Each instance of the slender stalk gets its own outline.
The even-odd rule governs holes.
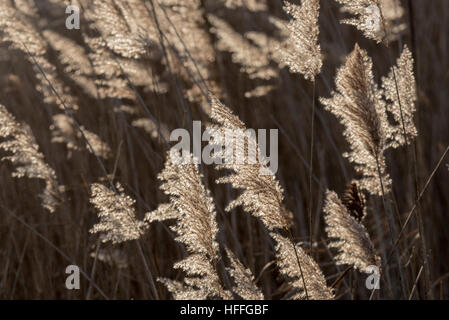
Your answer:
[[[336,288],[339,286],[344,279],[347,274],[353,269],[353,266],[350,266],[346,268],[336,280],[332,283],[331,288],[335,289]]]
[[[100,239],[98,239],[95,253],[94,262],[92,267],[91,276],[90,276],[93,281],[95,273],[98,259],[98,253],[100,249],[101,245],[101,243]],[[90,300],[90,298],[92,290],[92,283],[90,283],[89,286],[86,296],[86,300]]]
[[[386,207],[385,197],[386,199],[385,193],[382,176],[381,175],[380,164],[378,158],[379,157],[376,157],[376,161],[379,178],[381,187],[382,195],[382,203],[384,212],[390,221],[389,226],[390,232],[393,236],[393,231],[395,230],[394,223],[394,218],[390,211],[387,211],[387,205]],[[405,287],[403,282],[404,278],[402,270],[402,266],[400,260],[399,254],[398,253],[397,258],[398,268],[400,275],[402,287],[403,291],[405,291]],[[392,243],[393,243],[393,239],[391,238]]]
[[[419,281],[420,277],[424,267],[422,265],[419,271],[415,281],[411,292],[409,296],[408,300],[411,300],[417,287],[417,285]]]
[[[289,235],[289,239],[293,247],[298,265],[301,275],[301,277],[303,284],[306,296],[306,299],[309,300],[309,297],[307,287],[305,281],[305,280],[302,269],[301,264],[298,253],[297,252],[296,246],[293,239],[292,233],[288,230]]]
[[[313,84],[312,106],[311,125],[311,129],[310,156],[309,179],[309,203],[308,218],[309,226],[310,248],[310,252],[312,255],[312,247],[313,237],[312,224],[313,226],[312,219],[313,197],[312,187],[313,165],[313,161],[314,139],[314,130],[315,108],[315,96],[316,86],[316,82],[314,79]]]
[[[156,300],[159,300],[159,295],[156,288],[153,278],[153,276],[147,263],[145,257],[143,253],[142,247],[139,240],[136,241],[136,242],[139,254],[142,260],[144,267],[145,268],[147,277],[150,284],[150,287]]]

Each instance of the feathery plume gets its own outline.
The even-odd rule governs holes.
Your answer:
[[[293,17],[286,26],[289,32],[289,36],[285,41],[289,44],[280,47],[283,62],[289,67],[291,72],[303,74],[306,79],[313,81],[321,69],[322,65],[320,46],[318,42],[319,30],[318,24],[319,10],[319,0],[302,0],[300,6],[289,2],[284,2],[284,10]]]
[[[147,51],[147,44],[144,40],[144,38],[135,33],[130,32],[129,27],[120,10],[114,5],[114,1],[108,0],[93,0],[93,16],[92,18],[97,28],[101,33],[106,42],[107,46],[116,53],[126,58],[139,58],[145,55]]]
[[[387,111],[391,113],[398,125],[393,128],[392,147],[396,147],[410,143],[417,135],[417,131],[413,121],[413,115],[416,110],[415,106],[415,102],[417,98],[415,80],[413,70],[413,55],[405,44],[401,55],[397,60],[396,66],[393,66],[387,77],[382,77],[382,86],[385,97],[392,103],[387,103]]]
[[[157,209],[154,210],[150,212],[146,213],[144,221],[149,225],[150,224],[155,221],[162,221],[174,219],[178,219],[179,218],[179,214],[178,212],[172,203],[166,203],[164,204],[160,204]]]
[[[92,97],[97,97],[97,89],[95,83],[92,79],[93,73],[93,69],[87,53],[85,49],[74,41],[51,30],[44,30],[43,35],[51,47],[59,53],[58,59],[64,67],[64,73],[88,94]]]
[[[7,160],[16,166],[16,171],[11,175],[14,177],[27,177],[31,179],[40,179],[45,181],[45,188],[43,192],[40,196],[42,200],[42,206],[50,212],[54,212],[58,203],[59,193],[59,188],[55,171],[45,162],[43,154],[39,151],[39,147],[36,142],[32,132],[28,125],[18,123],[12,115],[7,110],[3,105],[0,105],[0,137],[7,140],[0,143],[0,148],[4,150],[12,153],[12,155],[3,157],[2,160]]]
[[[383,14],[385,20],[388,21],[392,21],[397,20],[403,17],[404,15],[404,9],[401,5],[400,0],[380,0],[380,2],[382,10],[382,16]]]
[[[254,12],[263,11],[261,12],[267,11],[268,7],[266,1],[264,0],[225,0],[224,4],[227,8],[232,9],[238,9],[245,8],[249,10],[250,11]]]
[[[145,229],[145,224],[137,220],[134,208],[135,200],[125,194],[122,186],[118,182],[116,186],[117,193],[103,185],[98,183],[91,184],[91,194],[90,203],[93,204],[98,212],[99,222],[92,227],[90,233],[100,233],[100,239],[104,242],[110,241],[114,244],[136,239],[141,237]]]
[[[387,30],[386,40],[390,41],[394,41],[398,40],[400,35],[406,30],[406,23],[402,20],[404,16],[405,11],[400,2],[400,0],[380,0],[381,9],[382,11],[382,16],[384,17],[386,32]]]
[[[211,76],[211,65],[215,60],[215,51],[206,27],[205,12],[199,0],[186,0],[181,3],[177,1],[167,0],[162,0],[160,5],[155,8],[160,21],[162,30],[167,37],[173,50],[175,50],[185,67],[192,72],[198,71],[203,79],[209,83]]]
[[[135,100],[135,92],[129,86],[126,76],[130,79],[133,84],[137,86],[142,86],[146,89],[155,93],[163,93],[167,92],[167,86],[159,79],[158,75],[152,72],[150,67],[138,60],[116,57],[109,49],[104,46],[104,41],[100,38],[92,38],[84,34],[84,39],[91,50],[89,57],[92,62],[94,74],[98,77],[95,81],[101,98],[114,98]]]
[[[218,183],[231,183],[234,188],[243,190],[241,195],[230,203],[225,210],[229,211],[241,205],[246,212],[251,213],[256,217],[260,218],[269,231],[277,228],[288,229],[290,214],[282,204],[283,198],[283,191],[281,186],[267,166],[261,155],[255,139],[244,134],[246,127],[234,114],[215,97],[211,97],[212,110],[211,114],[211,118],[217,122],[219,126],[212,126],[208,129],[217,130],[221,133],[227,150],[239,149],[244,149],[241,153],[246,157],[249,152],[246,152],[249,145],[256,145],[256,160],[254,164],[248,163],[243,163],[246,161],[232,161],[218,165],[218,169],[230,169],[234,172],[217,180]],[[239,145],[225,138],[226,130],[231,130],[237,141],[244,141],[244,145]]]
[[[30,17],[36,16],[38,11],[35,5],[34,0],[14,0],[15,7],[23,13],[27,15],[28,16],[32,16]]]
[[[225,168],[234,171],[230,175],[217,180],[218,183],[231,183],[234,188],[243,190],[241,195],[235,200],[228,204],[226,210],[229,211],[240,205],[248,212],[259,218],[268,230],[273,238],[278,241],[277,253],[278,257],[277,263],[284,274],[297,278],[292,285],[301,291],[293,297],[300,298],[308,297],[312,299],[319,299],[332,298],[333,294],[327,287],[323,276],[318,266],[313,259],[303,252],[299,245],[295,245],[292,240],[283,237],[272,231],[276,229],[288,230],[292,222],[292,214],[283,206],[283,190],[273,175],[259,173],[269,171],[262,159],[254,164],[241,164],[234,161],[218,165],[218,168]],[[212,109],[211,117],[219,124],[211,128],[223,133],[226,130],[231,130],[235,135],[246,130],[245,125],[226,107],[215,97],[211,97]],[[258,146],[251,135],[243,146],[236,143],[235,147],[243,150],[244,155],[249,145],[254,144]],[[234,150],[234,142],[225,141],[226,149]],[[262,157],[257,146],[256,156]],[[307,295],[304,289],[304,282],[307,288]]]
[[[157,177],[164,182],[160,188],[169,196],[171,204],[178,212],[176,225],[171,228],[178,234],[176,240],[184,244],[190,254],[187,258],[176,263],[174,268],[183,270],[186,274],[183,284],[167,279],[161,280],[174,295],[175,299],[186,297],[194,299],[219,298],[227,299],[231,298],[231,293],[223,288],[217,270],[217,264],[220,259],[216,237],[218,230],[214,203],[209,191],[203,186],[202,177],[192,155],[185,158],[168,151],[167,158],[164,170]],[[160,209],[165,211],[170,208],[165,206]]]
[[[387,171],[383,152],[390,146],[389,141],[391,137],[391,127],[388,122],[385,107],[385,103],[382,99],[382,94],[374,81],[372,71],[372,61],[365,51],[356,44],[353,52],[349,54],[344,65],[337,72],[336,81],[337,92],[332,92],[333,97],[329,99],[319,99],[325,108],[339,118],[341,123],[345,126],[344,135],[351,146],[351,152],[344,154],[363,174],[360,184],[361,188],[367,190],[372,194],[381,195],[382,191],[380,180],[381,178],[386,193],[390,191],[391,181]]]
[[[12,47],[25,53],[29,62],[33,64],[33,69],[40,84],[35,88],[43,95],[45,104],[46,103],[59,105],[60,109],[65,110],[64,106],[54,93],[51,87],[52,86],[61,97],[67,107],[73,110],[77,110],[78,106],[76,102],[77,99],[71,94],[69,90],[59,78],[55,66],[51,64],[45,56],[47,51],[47,42],[34,27],[24,16],[17,14],[16,10],[5,3],[0,6],[0,29],[5,32],[2,41],[10,42]],[[41,70],[34,64],[37,63],[45,74],[47,79],[42,74]],[[48,85],[47,78],[52,85]]]
[[[127,254],[122,250],[118,248],[112,248],[110,249],[100,249],[96,251],[91,252],[89,256],[93,259],[100,261],[113,267],[116,267],[120,269],[125,269],[129,266]]]
[[[77,75],[91,76],[93,72],[90,61],[85,49],[80,45],[74,41],[69,38],[63,36],[58,33],[48,29],[43,31],[43,35],[53,49],[60,53],[58,57],[60,61],[65,67],[64,72]]]
[[[214,15],[208,15],[208,18],[213,27],[210,31],[217,35],[218,41],[218,49],[232,53],[232,61],[241,65],[241,71],[247,73],[251,79],[259,78],[264,79],[269,79],[275,77],[277,74],[276,70],[271,67],[269,57],[263,50],[252,44],[244,37],[235,31],[233,29],[228,23]]]
[[[356,220],[351,214],[335,192],[327,190],[324,208],[325,215],[326,231],[331,241],[329,247],[338,249],[338,253],[335,257],[337,265],[341,265],[345,264],[353,266],[361,272],[367,272],[367,266],[374,265],[380,267],[380,257],[376,255],[375,249],[365,228],[361,222]]]
[[[286,26],[285,22],[272,16],[269,16],[269,20],[272,24],[278,28],[280,32],[279,39],[268,35],[264,32],[252,31],[246,32],[244,36],[250,40],[257,45],[257,46],[262,52],[265,55],[271,60],[275,62],[280,68],[289,67],[290,72],[294,72],[290,68],[288,62],[290,61],[286,57],[289,52],[294,53],[296,49],[295,48],[295,42],[289,41],[290,33],[289,29]]]
[[[264,298],[263,294],[254,282],[254,277],[249,269],[245,268],[241,262],[237,258],[227,247],[226,252],[229,258],[231,263],[230,267],[226,268],[229,273],[234,280],[236,285],[232,289],[237,295],[246,300],[263,300]]]
[[[200,0],[186,0],[181,2],[170,0],[155,1],[154,14],[159,23],[159,27],[170,48],[170,53],[181,64],[174,64],[170,67],[180,75],[185,82],[192,86],[185,89],[185,96],[190,102],[199,104],[202,109],[208,114],[210,113],[209,105],[204,94],[206,90],[220,91],[220,87],[217,83],[214,68],[216,53],[212,39],[207,27],[206,14],[204,6]],[[166,64],[167,60],[162,62]]]
[[[137,128],[141,128],[146,132],[154,139],[156,139],[161,136],[167,141],[169,141],[170,133],[170,131],[166,125],[162,123],[155,124],[154,122],[147,118],[139,118],[137,119],[132,121],[131,125]]]
[[[276,251],[277,263],[282,274],[289,278],[294,279],[289,283],[299,292],[296,292],[292,299],[306,299],[306,295],[305,290],[307,289],[308,298],[312,300],[327,300],[334,299],[334,295],[331,289],[327,286],[326,281],[318,265],[313,258],[306,254],[299,244],[296,244],[294,249],[292,241],[276,233],[271,233],[271,237],[277,242],[276,247]],[[304,282],[300,270],[298,267],[298,258],[301,262],[301,268],[304,278]],[[304,286],[305,282],[306,289]]]
[[[159,278],[158,281],[166,286],[167,290],[172,293],[174,300],[203,300],[210,299],[211,293],[209,289],[203,284],[201,279],[198,278],[186,277],[183,282],[173,280],[165,278]]]
[[[271,85],[259,85],[253,89],[245,92],[245,97],[248,98],[257,98],[262,97],[266,95],[270,92],[275,89],[275,86]]]
[[[53,123],[50,127],[52,137],[51,142],[54,143],[64,143],[68,150],[68,157],[71,158],[71,151],[76,151],[80,149],[77,141],[78,137],[78,133],[74,125],[72,118],[71,118],[65,114],[57,114],[53,116]]]
[[[406,27],[404,23],[400,21],[404,14],[404,10],[398,0],[336,0],[341,4],[343,4],[342,11],[347,12],[355,16],[354,18],[342,20],[342,23],[353,25],[358,29],[362,31],[367,38],[374,40],[379,43],[385,40],[388,41],[392,41],[397,40]]]
[[[89,149],[91,148],[87,148],[92,154],[92,152],[96,155],[104,159],[108,159],[111,155],[112,152],[108,144],[105,142],[96,134],[87,130],[84,126],[81,126],[81,130],[84,134],[85,137],[89,143],[93,150]],[[78,133],[80,138],[81,138],[81,134],[79,133]]]
[[[378,43],[382,42],[384,39],[386,34],[385,29],[385,23],[379,0],[338,0],[336,1],[343,5],[341,11],[350,13],[356,17],[342,20],[342,23],[351,24],[364,33],[367,38],[374,40]]]
[[[56,143],[65,143],[69,152],[69,156],[71,155],[71,151],[76,151],[80,150],[83,142],[85,142],[80,131],[76,129],[73,119],[65,114],[58,114],[53,117],[53,123],[50,127],[52,134],[52,138],[51,142]],[[89,131],[83,126],[79,127],[91,146],[95,155],[107,160],[111,155],[112,152],[108,144],[101,140],[99,136],[94,133]],[[89,152],[93,151],[86,146]]]

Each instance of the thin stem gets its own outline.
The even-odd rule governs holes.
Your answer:
[[[138,247],[138,251],[143,263],[150,286],[156,300],[159,300],[159,295],[156,288],[153,278],[153,276],[146,261],[140,242],[141,241],[136,241],[137,247]]]
[[[382,203],[384,212],[390,221],[388,225],[390,230],[390,234],[393,234],[392,231],[395,230],[394,225],[394,219],[393,215],[389,213],[389,210],[387,213],[387,209],[385,199],[385,191],[383,183],[383,181],[380,168],[380,164],[377,155],[376,157],[376,161],[378,173],[379,178],[381,187],[382,195]],[[405,292],[405,287],[403,284],[403,279],[404,279],[400,261],[400,257],[399,256],[397,257],[398,263],[398,269],[400,274],[401,280],[402,288]],[[391,238],[392,242],[393,244],[393,238],[392,240]]]
[[[301,273],[301,277],[303,284],[306,297],[307,300],[309,300],[309,297],[307,288],[300,261],[299,256],[297,252],[296,246],[293,239],[292,233],[288,229],[290,243],[292,244],[295,254],[299,269],[300,273]]]
[[[421,274],[423,270],[423,266],[422,265],[419,271],[415,281],[411,292],[409,296],[408,300],[411,300],[417,287],[417,285],[419,281]]]
[[[347,274],[353,269],[353,266],[350,266],[346,268],[341,274],[332,284],[330,287],[333,289],[334,289],[341,284],[341,283],[344,279]]]
[[[95,254],[94,261],[91,273],[91,276],[90,276],[93,281],[95,273],[98,259],[98,253],[100,249],[101,245],[101,242],[99,238],[97,241],[96,251]],[[92,290],[92,283],[90,283],[88,289],[86,296],[86,300],[90,300],[90,298]]]
[[[311,125],[311,129],[310,156],[309,181],[309,208],[308,212],[310,244],[310,251],[312,254],[312,244],[313,240],[312,227],[312,218],[313,198],[312,187],[313,165],[313,160],[314,138],[314,130],[315,108],[315,95],[316,83],[314,79],[313,84],[312,106]]]

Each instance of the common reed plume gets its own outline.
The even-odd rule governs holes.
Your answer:
[[[90,50],[88,56],[92,63],[94,74],[96,78],[95,82],[98,87],[98,92],[103,99],[108,98],[129,99],[136,103],[136,92],[134,87],[142,87],[147,91],[158,93],[164,93],[168,90],[166,85],[152,68],[148,61],[160,49],[155,44],[157,31],[152,20],[148,15],[146,8],[143,2],[139,0],[130,0],[122,2],[117,2],[109,1],[93,1],[93,10],[84,10],[88,24],[87,28],[83,29],[83,37]]]
[[[211,116],[219,125],[212,127],[226,136],[226,130],[230,130],[237,138],[231,141],[224,139],[226,148],[233,153],[237,153],[239,148],[247,162],[249,155],[248,150],[252,144],[256,146],[257,161],[253,164],[236,159],[216,166],[221,169],[231,169],[233,173],[218,179],[217,183],[230,183],[234,188],[242,190],[241,195],[236,199],[229,203],[225,210],[229,211],[240,205],[247,212],[260,219],[265,226],[270,232],[271,237],[279,243],[276,249],[277,263],[282,273],[288,277],[295,278],[290,284],[301,291],[292,298],[324,299],[333,297],[325,282],[320,269],[312,257],[308,256],[292,239],[286,238],[276,233],[280,229],[288,232],[292,222],[292,213],[286,209],[283,203],[283,191],[276,178],[267,167],[256,141],[250,136],[246,136],[248,140],[238,138],[246,129],[244,124],[225,106],[219,100],[211,96],[212,110]],[[244,141],[243,145],[235,141]]]
[[[275,79],[278,75],[278,71],[275,67],[271,65],[270,61],[273,61],[282,66],[285,66],[279,48],[281,44],[280,40],[268,36],[265,32],[249,31],[241,35],[234,30],[222,19],[223,27],[219,32],[220,24],[213,18],[220,19],[210,15],[211,23],[216,22],[215,26],[211,31],[217,33],[219,49],[224,51],[231,52],[233,60],[242,66],[240,70],[248,74],[250,79],[255,80],[266,80]],[[272,84],[256,84],[256,87],[245,92],[245,98],[261,97],[264,96],[277,87],[273,85]],[[259,57],[256,62],[252,61],[254,56]],[[215,90],[211,90],[218,96],[219,95]]]
[[[108,13],[111,16],[106,19],[105,24],[113,23],[115,19],[120,22],[121,26],[115,26],[118,30],[112,34],[108,29],[99,28],[101,34],[109,43],[119,42],[128,35],[134,36],[135,40],[139,42],[142,50],[138,55],[130,56],[125,56],[108,43],[108,48],[122,57],[131,58],[139,67],[129,75],[134,85],[139,85],[156,93],[166,93],[166,87],[151,68],[148,59],[160,62],[170,72],[175,73],[192,86],[185,89],[185,97],[191,102],[199,103],[203,107],[207,106],[206,99],[197,85],[202,84],[201,90],[211,89],[218,90],[218,85],[214,82],[211,70],[215,57],[215,52],[205,27],[205,12],[199,0],[190,0],[181,2],[168,0],[162,0],[150,2],[139,0],[126,0],[102,5],[112,6]],[[103,19],[100,5],[97,5],[99,17],[89,15],[90,22],[95,23],[99,20]],[[102,55],[97,55],[98,65],[102,60]],[[122,65],[126,65],[125,61],[119,60]],[[110,90],[111,95],[114,90]]]
[[[170,47],[175,52],[174,56],[182,62],[183,67],[191,73],[190,77],[195,76],[196,80],[201,82],[204,81],[209,84],[212,79],[212,66],[215,61],[215,52],[211,38],[207,31],[206,20],[206,14],[204,6],[199,0],[188,0],[181,2],[169,0],[157,1],[158,5],[153,9],[158,17],[159,26],[162,30]],[[184,71],[184,76],[187,80],[189,76]]]
[[[224,3],[227,8],[234,9],[246,8],[247,10],[255,12],[259,12],[257,11],[263,12],[267,10],[267,4],[265,0],[225,0],[225,3]]]
[[[326,281],[322,273],[320,268],[313,258],[306,254],[299,243],[293,247],[290,239],[284,237],[279,234],[271,233],[271,237],[276,241],[276,253],[277,263],[280,268],[281,273],[287,277],[293,279],[289,283],[296,291],[289,299],[305,299],[307,298],[313,300],[330,300],[335,298],[331,288],[327,286]],[[298,267],[298,260],[300,260],[303,279]]]
[[[264,300],[264,295],[254,282],[254,277],[250,270],[243,265],[232,252],[232,251],[226,248],[226,252],[231,264],[230,263],[230,267],[226,268],[232,278],[234,279],[235,285],[231,290],[235,293],[240,297],[246,300]]]
[[[135,200],[125,194],[122,186],[117,182],[116,190],[112,190],[101,184],[95,183],[91,185],[91,195],[90,202],[95,206],[100,221],[90,229],[90,233],[99,233],[102,242],[106,242],[110,241],[114,244],[121,243],[126,241],[138,239],[144,233],[146,224],[136,218],[134,207]]]
[[[417,100],[415,79],[413,69],[413,55],[405,44],[401,54],[397,60],[396,65],[392,67],[387,77],[382,77],[382,86],[387,102],[387,111],[391,113],[397,125],[392,128],[392,141],[391,146],[396,147],[411,143],[418,134],[413,119],[416,110],[415,101]]]
[[[216,166],[220,169],[230,169],[234,172],[217,180],[218,183],[230,183],[234,188],[242,190],[241,196],[229,203],[225,210],[229,211],[241,205],[245,211],[252,214],[260,219],[269,231],[277,228],[284,229],[288,228],[291,213],[282,205],[283,197],[283,191],[278,181],[268,168],[253,137],[249,137],[244,134],[246,127],[234,114],[215,97],[211,97],[212,110],[211,114],[211,118],[217,122],[218,126],[211,126],[211,129],[220,132],[227,149],[234,153],[240,152],[244,159],[239,159],[233,158],[233,160]],[[256,146],[256,160],[254,164],[248,162],[249,158],[248,145]],[[227,129],[235,135],[233,141],[224,141]],[[244,145],[235,142],[240,140]]]
[[[289,32],[289,36],[285,41],[279,48],[282,55],[282,60],[289,68],[291,72],[303,74],[306,79],[313,81],[321,69],[322,63],[320,46],[318,42],[319,30],[318,21],[320,4],[319,6],[319,0],[302,0],[300,6],[289,2],[284,2],[284,10],[293,17],[286,26]]]
[[[19,123],[15,119],[7,110],[3,105],[0,105],[0,137],[6,140],[0,143],[0,148],[12,154],[5,156],[1,159],[9,161],[16,166],[15,172],[11,175],[18,178],[25,177],[32,179],[42,179],[45,183],[45,187],[43,192],[40,196],[42,200],[42,206],[50,212],[54,212],[59,202],[60,196],[59,188],[55,171],[45,162],[44,156],[40,151],[32,132],[28,125]]]
[[[106,46],[104,41],[99,37],[91,37],[84,33],[84,40],[91,50],[88,55],[92,62],[94,73],[96,76],[95,84],[97,85],[99,96],[103,99],[109,98],[128,99],[136,103],[136,95],[133,89],[129,85],[128,79],[136,86],[142,86],[148,90],[157,93],[163,93],[167,92],[167,86],[161,81],[156,73],[153,73],[150,67],[142,63],[142,61],[129,58],[122,58],[116,55]]]
[[[53,124],[49,126],[52,136],[51,143],[62,143],[66,145],[68,158],[71,158],[72,151],[76,151],[80,150],[79,144],[78,137],[72,118],[71,118],[65,114],[58,114],[53,116]]]
[[[110,1],[106,2],[106,6],[112,6],[108,12],[111,16],[106,18],[105,25],[113,23],[116,18],[120,21],[118,25],[112,27],[117,29],[120,25],[121,28],[112,33],[108,30],[104,30],[104,36],[109,37],[110,41],[114,42],[117,35],[120,38],[131,35],[133,40],[137,42],[140,53],[132,58],[135,58],[146,55],[154,50],[159,50],[153,45],[157,43],[158,35],[155,23],[151,16],[150,6],[149,2],[138,0],[125,0],[123,1]],[[101,7],[102,5],[99,0],[96,4],[98,14],[101,15]],[[88,17],[94,24],[97,18],[96,16],[92,17]],[[97,17],[102,21],[103,17]],[[103,33],[102,29],[98,29]]]
[[[382,93],[374,81],[372,71],[372,61],[365,51],[356,44],[354,50],[348,56],[344,65],[338,69],[336,77],[336,92],[332,92],[332,98],[328,99],[323,98],[319,99],[326,109],[335,115],[345,127],[344,134],[350,145],[351,151],[343,154],[355,165],[356,169],[362,172],[363,176],[360,181],[360,187],[368,191],[372,194],[382,195],[382,184],[386,193],[390,191],[391,185],[391,180],[386,170],[384,151],[390,146],[391,134],[392,129],[388,121],[384,102],[382,98]]]
[[[58,52],[58,60],[64,67],[64,74],[74,81],[77,85],[83,89],[85,93],[93,97],[97,97],[97,89],[94,81],[92,78],[94,73],[91,62],[85,48],[69,38],[63,36],[58,33],[51,30],[44,30],[43,35],[51,47]]]
[[[33,66],[34,71],[39,83],[36,88],[44,96],[44,102],[57,105],[64,111],[64,106],[54,93],[51,86],[56,90],[69,109],[78,110],[77,99],[70,92],[70,91],[59,78],[55,66],[49,62],[46,56],[47,50],[47,43],[26,16],[18,14],[16,10],[5,2],[0,5],[0,26],[3,31],[3,36],[0,40],[11,43],[11,47],[19,50],[26,54],[29,61]],[[38,64],[51,84],[49,84],[36,64]]]
[[[144,221],[149,225],[150,224],[156,221],[160,222],[173,219],[177,219],[179,215],[179,214],[175,207],[173,203],[161,203],[155,210],[146,213]]]
[[[353,216],[348,208],[339,198],[335,192],[326,190],[326,198],[323,210],[325,214],[324,218],[326,225],[325,229],[331,241],[328,247],[337,249],[338,253],[334,258],[337,265],[350,265],[362,272],[370,272],[366,269],[372,265],[380,267],[380,258],[377,254],[366,229],[360,220]]]
[[[14,3],[17,9],[28,16],[35,16],[37,13],[37,9],[33,0],[14,0]]]
[[[170,134],[170,130],[168,128],[164,123],[160,123],[156,124],[152,121],[147,118],[139,118],[137,119],[132,121],[131,125],[137,128],[141,128],[147,133],[154,139],[155,139],[161,136],[167,141],[169,141]]]
[[[116,53],[126,58],[137,58],[141,57],[147,53],[147,44],[144,37],[139,35],[135,29],[135,32],[131,32],[127,23],[114,3],[114,1],[108,0],[93,0],[93,14],[92,21],[94,21],[96,27],[101,33],[108,47]]]
[[[380,0],[381,9],[385,24],[386,34],[386,38],[389,42],[398,40],[401,35],[406,29],[406,25],[403,19],[405,15],[405,11],[401,4],[401,0]]]
[[[83,126],[80,126],[80,130],[77,130],[75,125],[73,119],[65,114],[58,114],[53,117],[53,123],[50,127],[52,134],[52,138],[51,142],[56,143],[64,143],[68,150],[68,156],[70,157],[72,151],[81,151],[84,145],[88,151],[103,159],[108,159],[111,155],[111,150],[108,144],[101,139],[98,135],[88,130]],[[83,137],[81,133],[82,132],[92,148],[90,149]]]
[[[406,29],[406,25],[401,20],[404,15],[404,10],[401,5],[399,0],[335,0],[344,5],[341,9],[344,12],[348,12],[356,17],[349,19],[345,19],[340,22],[353,25],[358,29],[362,31],[367,38],[374,40],[378,43],[383,42],[389,43],[388,42],[397,40],[402,32]]]
[[[172,228],[177,234],[176,240],[184,244],[191,255],[176,263],[173,268],[183,270],[186,274],[183,283],[165,278],[160,280],[173,295],[175,299],[198,299],[217,298],[228,299],[232,297],[231,293],[223,288],[217,269],[217,265],[220,261],[219,246],[216,240],[218,228],[214,203],[209,191],[204,187],[201,175],[192,155],[182,157],[169,151],[167,155],[167,159],[163,170],[158,177],[163,183],[160,188],[169,196],[171,205],[177,210],[177,222]],[[170,209],[164,205],[163,210]]]
[[[112,267],[115,267],[119,269],[127,269],[129,266],[128,258],[125,252],[118,248],[109,248],[105,249],[98,249],[90,253],[90,257],[97,260],[102,262]]]
[[[258,48],[237,32],[227,23],[222,19],[213,15],[209,15],[208,19],[214,27],[210,30],[217,35],[218,41],[217,45],[219,50],[231,52],[233,61],[241,66],[241,71],[246,72],[251,79],[259,78],[262,79],[269,79],[274,77],[277,75],[277,71],[270,66],[270,61],[269,57],[264,50]]]
[[[343,5],[342,10],[356,16],[350,19],[345,19],[341,22],[352,25],[363,32],[366,37],[374,40],[378,43],[382,42],[386,36],[384,16],[382,14],[381,5],[379,0],[335,0]]]
[[[92,149],[92,151],[89,147],[86,142],[86,147],[89,151],[89,152],[94,154],[104,159],[108,159],[111,155],[112,151],[107,143],[105,142],[96,134],[87,130],[87,129],[82,126],[80,128]],[[82,136],[79,133],[78,136],[81,140]]]

